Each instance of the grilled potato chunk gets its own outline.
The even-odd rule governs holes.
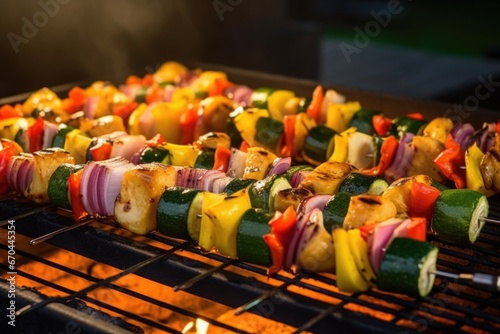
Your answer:
[[[63,163],[75,164],[75,158],[71,156],[68,152],[60,148],[51,148],[43,150],[32,153],[35,160],[35,164],[32,181],[25,194],[28,199],[40,204],[44,204],[49,202],[48,193],[48,185],[50,178],[55,170]]]
[[[481,172],[484,182],[486,189],[492,189],[498,193],[500,190],[500,138],[498,135],[494,146],[485,154],[481,160],[480,164]]]
[[[135,168],[125,172],[120,192],[115,203],[115,219],[121,226],[134,233],[142,235],[146,234],[156,229],[156,212],[159,199],[167,187],[175,186],[176,174],[174,167],[172,166],[155,163],[139,165]]]
[[[411,187],[412,183],[416,181],[422,183],[429,185],[431,185],[432,181],[431,177],[423,174],[404,178],[394,181],[384,192],[382,197],[389,199],[395,204],[398,214],[406,215],[410,201],[410,195]]]
[[[431,137],[419,136],[415,136],[413,139],[412,144],[414,148],[414,156],[410,163],[410,166],[407,175],[412,176],[420,174],[424,174],[429,176],[436,181],[442,183],[447,179],[442,174],[437,166],[432,162],[444,149],[444,145],[439,141]]]
[[[247,156],[245,162],[245,167],[244,171],[243,178],[247,179],[251,179],[262,180],[267,174],[268,170],[277,156],[271,152],[265,149],[257,147],[250,147],[247,152]]]
[[[339,162],[330,161],[322,164],[317,167],[299,184],[299,188],[305,188],[309,190],[314,194],[323,194],[332,195],[338,192],[339,187],[346,176],[353,171],[357,171],[356,167],[350,164]]]
[[[276,194],[274,205],[274,210],[277,211],[283,212],[291,205],[293,206],[294,210],[296,210],[301,201],[306,198],[313,195],[312,192],[305,188],[287,188],[289,189],[284,189],[280,191]]]
[[[397,213],[396,207],[392,201],[382,196],[361,194],[363,195],[352,196],[350,202],[347,214],[344,220],[343,228],[350,229],[358,228],[365,225],[382,222],[390,218],[394,218]]]

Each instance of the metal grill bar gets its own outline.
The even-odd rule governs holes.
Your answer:
[[[437,317],[455,323],[452,328],[440,321],[418,314],[416,319],[425,319],[427,328],[454,330],[467,326],[488,331],[494,331],[499,329],[488,323],[500,323],[500,317],[483,311],[488,307],[498,305],[498,295],[493,294],[493,298],[485,299],[466,292],[460,292],[465,299],[476,302],[479,306],[477,310],[432,297],[419,301],[406,300],[393,295],[371,290],[363,294],[351,296],[322,288],[299,279],[292,284],[307,291],[320,293],[326,296],[330,296],[341,301],[338,305],[327,304],[301,296],[287,290],[284,303],[291,307],[296,313],[298,308],[307,310],[296,326],[307,328],[312,325],[314,329],[331,327],[333,323],[340,322],[344,325],[354,319],[363,323],[353,327],[359,330],[362,326],[368,326],[372,331],[375,327],[381,332],[392,332],[399,328],[395,325],[401,320],[414,318],[416,313],[423,310],[438,310],[427,305],[442,303],[447,309],[465,315],[463,316],[441,311]],[[133,256],[146,256],[163,251],[150,246],[140,247],[133,241],[91,227],[87,227],[70,234],[85,234],[85,238],[89,238],[87,242],[112,243],[111,247],[119,248],[115,252],[124,251],[136,254]],[[215,269],[191,259],[176,257],[170,261],[179,277],[175,283],[147,270],[140,270],[139,275],[173,286],[196,276]],[[225,289],[235,281],[248,287],[241,299],[251,300],[276,289],[275,286],[239,277],[224,270],[222,274],[227,276],[227,282],[223,285]],[[441,259],[437,262],[441,266],[448,267],[455,271],[471,272],[474,265],[493,266],[494,262],[487,259],[475,262],[475,257],[444,248],[442,254],[468,261],[471,265],[460,265]],[[395,317],[388,322],[368,317],[361,317],[344,309],[349,302]],[[29,234],[43,233],[49,227],[45,225],[61,225],[56,222],[62,218],[45,213],[37,216],[36,228],[25,232]],[[219,261],[222,265],[228,262],[227,258],[216,254],[204,254],[194,247],[186,245],[186,252],[198,254],[210,259]],[[477,244],[485,244],[485,247],[475,246],[472,251],[489,256],[499,257],[489,249],[490,245],[487,238],[480,237]],[[205,280],[194,285],[189,291],[203,296],[202,287],[221,280],[208,275]],[[231,265],[261,275],[265,275],[264,269],[236,261]],[[336,281],[331,277],[312,273],[307,276],[322,283],[332,284]],[[379,299],[396,305],[397,309],[374,303],[360,298],[362,295]],[[157,235],[151,235],[147,237],[174,247],[179,242]],[[450,289],[448,281],[443,281],[441,285],[435,287],[434,293],[443,293]],[[496,238],[499,234],[499,228],[490,226],[486,231]],[[286,283],[291,279],[281,275],[274,275],[273,279]],[[57,236],[50,242],[57,245],[64,244]],[[231,300],[224,300],[227,305],[236,307]],[[334,313],[325,311],[332,308],[341,310]],[[276,314],[269,317],[280,321]],[[84,254],[94,259],[95,254]],[[394,325],[391,331],[386,325]],[[256,293],[255,298],[249,296]],[[478,322],[476,318],[483,319]]]
[[[136,298],[141,299],[157,306],[168,309],[177,313],[193,318],[193,319],[200,318],[208,322],[212,325],[236,332],[247,333],[234,327],[218,321],[214,319],[210,319],[190,311],[165,302],[150,297],[125,288],[112,283],[110,283],[105,286],[110,288]],[[21,250],[17,250],[17,254],[34,261],[38,262],[65,272],[71,275],[85,279],[91,282],[99,282],[100,279],[90,275],[65,266]],[[6,246],[0,244],[1,249],[7,250]]]
[[[182,333],[174,329],[164,325],[158,323],[146,318],[141,317],[122,309],[113,306],[85,295],[81,295],[79,298],[91,303],[109,310],[121,315],[145,324],[168,332],[182,334]],[[72,290],[52,282],[42,279],[38,277],[25,272],[21,270],[17,270],[17,274],[25,277],[31,280],[67,294],[70,295],[74,295],[78,293],[78,291]],[[65,298],[61,300],[54,303],[60,303],[66,300],[68,300]],[[39,305],[43,303],[43,300],[36,304],[34,305]],[[6,269],[5,266],[0,264],[0,267]]]

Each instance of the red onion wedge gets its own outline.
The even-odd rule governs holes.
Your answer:
[[[412,142],[414,135],[410,133],[405,133],[401,138],[393,161],[389,168],[386,170],[385,175],[388,182],[392,182],[405,176],[410,166],[411,161],[413,158],[414,152],[414,148]]]
[[[57,133],[59,129],[59,125],[55,123],[44,121],[43,139],[42,144],[42,149],[46,149],[52,147],[52,142],[54,137]]]
[[[288,157],[284,158],[277,158],[274,160],[272,165],[268,171],[267,176],[278,174],[279,175],[285,173],[290,167],[292,162],[291,157]]]
[[[247,155],[247,153],[235,148],[231,148],[231,154],[228,167],[227,176],[235,178],[239,178],[243,177],[245,167],[245,163]]]
[[[394,231],[404,220],[396,218],[391,218],[377,225],[374,230],[373,233],[369,238],[372,238],[369,242],[370,247],[369,250],[370,260],[372,267],[376,273],[378,272],[385,250],[389,245]]]
[[[135,153],[146,145],[146,138],[142,135],[126,135],[128,136],[121,137],[114,140],[110,156],[112,158],[120,156],[128,160],[132,158]]]
[[[213,192],[213,187],[215,180],[226,177],[226,173],[216,170],[209,170],[203,175],[202,180],[202,189],[200,190],[206,191]]]
[[[299,186],[299,185],[306,177],[308,175],[313,171],[310,170],[301,170],[294,173],[291,178],[290,183],[293,189],[294,188],[295,188]]]
[[[93,119],[95,118],[95,114],[97,109],[97,107],[99,100],[99,96],[91,96],[89,97],[88,97],[84,105],[83,109],[84,115],[86,118]]]

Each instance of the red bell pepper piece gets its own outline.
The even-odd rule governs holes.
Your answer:
[[[70,113],[73,113],[77,111],[82,110],[87,99],[87,95],[86,91],[82,88],[75,86],[68,93],[68,98],[67,98],[62,101],[64,110]]]
[[[284,261],[285,251],[290,241],[294,229],[296,225],[297,217],[296,213],[292,206],[290,206],[282,213],[276,210],[274,217],[268,222],[271,227],[271,233],[263,237],[270,250],[273,258],[273,263],[272,267],[268,269],[268,276],[282,269]]]
[[[9,191],[9,187],[7,181],[8,174],[7,176],[8,167],[11,157],[22,152],[22,148],[16,143],[10,140],[6,139],[1,139],[0,144],[0,194],[4,194]]]
[[[122,118],[124,122],[124,124],[128,124],[128,119],[132,112],[138,107],[138,103],[136,101],[132,101],[124,105],[123,104],[115,105],[113,106],[112,110],[112,114],[118,116]]]
[[[376,228],[379,223],[371,223],[373,224],[364,225],[360,227],[359,228],[361,236],[365,241],[366,242],[368,242],[369,237],[374,234],[374,229]]]
[[[435,203],[441,192],[436,188],[430,185],[425,184],[420,182],[415,181],[411,183],[410,196],[409,215],[417,217],[424,217],[430,220],[431,218]]]
[[[421,241],[426,241],[427,229],[427,219],[423,217],[411,217],[411,222],[408,226],[407,229],[407,237],[410,238]]]
[[[284,129],[284,134],[283,139],[284,143],[280,153],[282,157],[292,157],[293,153],[295,132],[295,126],[297,115],[285,115],[283,119]]]
[[[388,136],[384,141],[381,146],[380,151],[380,159],[378,165],[370,169],[362,171],[364,174],[371,175],[382,175],[388,168],[391,164],[394,159],[399,143],[397,139],[393,136]]]
[[[158,133],[153,137],[150,139],[146,141],[146,146],[151,147],[157,147],[162,144],[166,142],[164,138],[161,134]]]
[[[0,109],[0,120],[9,119],[7,118],[23,117],[23,113],[12,106],[8,104],[4,104]]]
[[[93,160],[96,161],[101,161],[109,159],[111,155],[112,148],[112,144],[109,142],[101,142],[96,145],[90,148],[89,150]]]
[[[147,104],[150,104],[154,102],[160,101],[163,99],[164,93],[164,88],[158,85],[148,87],[146,95],[145,100]]]
[[[461,168],[461,167],[465,166],[465,153],[461,146],[454,140],[451,134],[449,134],[446,139],[445,144],[445,150],[442,152],[435,158],[434,162],[446,178],[455,182],[456,189],[465,188],[466,186],[466,174],[465,169]]]
[[[417,120],[423,120],[424,118],[424,117],[421,113],[415,112],[417,113],[413,113],[407,114],[407,117],[410,118]]]
[[[497,123],[497,128],[496,126],[497,132],[497,134],[500,134],[500,119]]]
[[[216,78],[218,79],[215,79],[213,84],[208,90],[207,95],[211,97],[211,96],[215,96],[224,95],[225,90],[230,87],[234,86],[234,83],[231,82],[225,79],[220,78]]]
[[[194,140],[194,135],[196,126],[198,119],[198,112],[197,114],[198,104],[190,104],[186,110],[181,114],[179,122],[180,127],[182,131],[182,136],[180,140],[180,144],[186,145],[192,143]]]
[[[229,149],[222,145],[218,144],[214,155],[214,162],[213,169],[225,172],[227,171],[231,154],[231,152]]]
[[[155,81],[154,82],[154,78],[152,74],[146,74],[142,80],[142,85],[148,87],[153,85]]]
[[[320,85],[318,85],[313,92],[312,97],[312,99],[306,111],[306,113],[310,116],[317,122],[319,122],[321,118],[321,108],[324,97],[323,87]]]
[[[270,276],[278,272],[283,268],[284,258],[284,247],[275,234],[270,233],[263,236],[263,238],[271,253],[272,261],[272,266],[267,269],[267,275]]]
[[[43,145],[44,122],[44,120],[39,116],[34,124],[33,124],[27,129],[27,133],[29,144],[29,152],[32,153],[42,149]]]
[[[88,215],[83,205],[80,193],[81,189],[81,180],[83,172],[83,169],[82,169],[72,174],[71,174],[68,180],[68,185],[70,201],[74,219],[79,220],[83,218]]]
[[[131,75],[127,77],[126,81],[126,85],[142,85],[143,83],[143,79],[139,77],[134,75]]]
[[[391,127],[392,125],[392,119],[388,118],[383,115],[374,115],[372,119],[373,126],[376,133],[381,136],[385,136]]]
[[[249,145],[246,141],[242,141],[242,144],[241,142],[239,150],[246,153],[248,151]]]

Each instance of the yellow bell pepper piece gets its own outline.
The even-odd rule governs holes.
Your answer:
[[[9,139],[14,141],[15,137],[19,130],[23,129],[25,130],[34,123],[34,118],[28,118],[17,117],[13,118],[8,118],[0,121],[0,138],[4,138]]]
[[[179,125],[181,116],[185,111],[187,107],[187,103],[184,99],[176,102],[172,102],[158,103],[151,109],[151,113],[154,120],[155,129],[154,134],[158,133],[162,135],[166,142],[179,143],[183,131]]]
[[[294,128],[293,148],[293,152],[292,156],[296,157],[297,160],[303,160],[302,155],[302,151],[305,140],[311,128],[315,127],[317,124],[315,120],[312,117],[305,113],[298,113]]]
[[[358,101],[348,102],[340,104],[332,103],[329,104],[327,112],[327,118],[326,125],[337,132],[342,132],[346,130],[352,118],[357,111],[362,108]]]
[[[267,105],[271,118],[281,121],[283,121],[284,109],[285,104],[296,95],[293,91],[285,90],[275,90],[267,99]]]
[[[248,143],[250,147],[254,146],[254,139],[256,131],[256,126],[257,120],[261,117],[270,117],[268,110],[264,109],[250,108],[251,109],[246,109],[234,118],[234,123],[241,136],[244,141]]]
[[[359,229],[352,229],[347,231],[348,243],[356,265],[358,271],[368,283],[372,286],[376,286],[376,275],[371,265],[368,255],[368,251],[367,244],[362,237]]]
[[[75,159],[75,164],[84,164],[86,161],[86,156],[89,145],[90,146],[92,139],[87,136],[86,134],[79,130],[75,129],[66,134],[64,146],[64,150],[68,151]]]
[[[194,146],[190,145],[183,145],[177,144],[167,143],[161,146],[169,151],[170,155],[170,160],[172,165],[175,166],[194,167],[195,162],[198,154],[198,150]]]
[[[351,293],[358,292],[362,292],[368,290],[370,286],[368,283],[360,273],[356,265],[354,257],[349,244],[347,231],[341,228],[335,228],[332,233],[335,249],[336,272],[337,282],[337,287],[342,291]]]
[[[47,109],[51,110],[57,114],[62,114],[62,102],[57,95],[57,94],[48,88],[44,87],[30,95],[22,105],[22,110],[25,117],[31,116],[34,110],[38,109],[43,110]]]
[[[251,208],[251,204],[247,190],[248,189],[244,189],[224,198],[223,201],[209,206],[204,211],[207,215],[214,226],[214,230],[217,237],[215,241],[217,250],[221,253],[231,258],[237,258],[236,243],[236,235],[241,218],[245,211]]]
[[[435,139],[444,144],[446,139],[446,138],[452,129],[454,125],[452,119],[442,117],[438,117],[430,121],[428,125],[424,129],[423,136],[427,136]]]
[[[194,92],[191,88],[178,88],[173,91],[171,99],[171,102],[185,101],[187,103],[193,102],[196,98],[196,96]]]
[[[348,151],[349,135],[357,131],[355,127],[352,127],[334,136],[334,152],[330,157],[328,161],[343,162],[347,161]]]
[[[475,142],[473,145],[468,148],[465,154],[466,176],[466,180],[467,188],[478,191],[482,193],[488,197],[494,195],[494,191],[486,189],[484,183],[480,167],[480,163],[484,155],[484,154]]]
[[[139,120],[142,115],[146,110],[147,108],[147,104],[145,103],[141,103],[130,115],[128,122],[129,133],[133,135],[137,135],[142,134],[139,125]]]
[[[207,192],[202,192],[202,214],[200,226],[200,232],[199,237],[198,244],[202,249],[206,251],[210,251],[214,249],[216,245],[216,234],[214,226],[206,212],[206,209],[211,206],[219,203],[223,201],[225,197],[225,194],[218,194]]]
[[[170,61],[161,65],[158,69],[153,75],[154,78],[157,83],[168,82],[174,82],[178,76],[187,72],[189,70],[185,66],[177,62]]]
[[[227,76],[226,73],[218,71],[205,71],[200,74],[200,75],[192,84],[193,90],[194,88],[195,93],[206,92],[214,85],[215,80],[219,79],[220,80],[227,80]]]

